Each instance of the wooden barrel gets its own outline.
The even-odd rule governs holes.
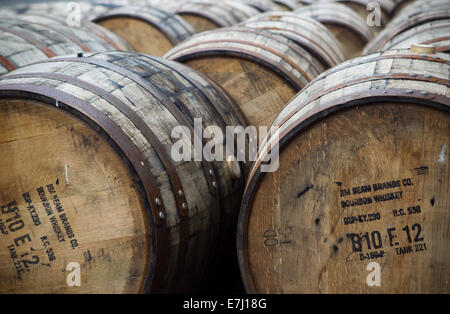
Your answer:
[[[391,50],[354,59],[327,71],[314,80],[282,111],[273,124],[273,130],[279,130],[260,147],[258,158],[253,167],[243,200],[238,229],[238,253],[241,271],[248,293],[449,293],[450,257],[448,249],[450,218],[449,206],[450,82],[450,55],[441,53],[431,54],[416,53],[408,50]],[[279,168],[273,173],[261,172],[261,161],[270,149],[279,152]]]
[[[345,56],[341,45],[330,31],[321,23],[313,19],[306,17],[299,18],[299,15],[293,12],[268,12],[270,13],[261,14],[252,18],[241,24],[241,26],[269,31],[272,33],[281,35],[291,40],[305,49],[317,58],[325,68],[329,68],[345,61]]]
[[[369,15],[374,12],[372,6],[369,11],[367,7],[371,4],[378,4],[381,10],[381,27],[371,27],[371,31],[377,32],[383,28],[388,22],[395,6],[394,0],[324,0],[320,1],[327,2],[336,2],[344,4],[358,13],[364,21],[367,21]]]
[[[259,30],[241,27],[234,27],[215,30],[196,35],[168,52],[164,57],[183,63],[207,76],[218,84],[227,92],[240,108],[251,126],[269,126],[275,117],[292,97],[311,80],[325,69],[316,58],[304,49],[292,43],[283,37]]]
[[[150,292],[193,292],[200,281],[225,231],[222,223],[237,214],[243,185],[243,178],[238,162],[200,161],[188,161],[175,158],[172,151],[180,152],[180,135],[187,147],[214,131],[202,128],[213,126],[224,131],[227,125],[245,125],[238,111],[223,91],[199,74],[179,64],[150,56],[125,52],[111,52],[80,57],[56,57],[12,72],[0,78],[0,146],[2,153],[0,188],[1,272],[0,293],[127,293]],[[78,265],[81,275],[81,286],[73,287],[66,284],[73,265]],[[173,133],[176,127],[185,129],[184,133]]]
[[[293,11],[301,6],[301,4],[295,0],[273,0],[273,2],[277,4],[279,6],[285,11]]]
[[[443,52],[450,52],[450,18],[432,21],[426,23],[412,28],[396,36],[385,45],[381,50],[394,49],[404,49],[415,44],[428,45],[432,45],[436,51]]]
[[[117,50],[109,41],[91,32],[86,31],[80,28],[72,27],[56,24],[51,24],[47,25],[29,22],[21,19],[15,19],[2,16],[0,20],[0,75],[23,66],[49,58],[69,54],[91,52],[103,52]]]
[[[405,32],[430,22],[441,20],[445,20],[450,18],[450,2],[447,9],[440,8],[436,9],[432,8],[424,10],[420,9],[411,11],[407,14],[399,16],[388,24],[385,29],[381,32],[365,47],[364,52],[366,54],[378,51],[390,46],[389,43],[397,36]],[[434,36],[431,32],[429,35]],[[415,33],[415,30],[410,32]]]
[[[128,41],[135,51],[153,55],[160,56],[179,43],[192,36],[195,32],[191,25],[185,21],[179,16],[151,6],[129,6],[115,8],[93,19],[93,21],[110,30]]]
[[[234,8],[235,9],[243,12],[249,17],[256,15],[260,13],[260,11],[253,7],[239,0],[223,0],[222,3],[224,3]]]
[[[242,0],[242,2],[256,9],[261,12],[276,11],[284,10],[282,9],[284,8],[280,5],[271,0]]]
[[[82,27],[83,31],[92,33],[110,43],[114,48],[114,50],[123,51],[131,51],[133,50],[129,44],[122,38],[118,36],[114,33],[97,24],[87,21],[83,21],[80,27],[72,26],[70,27],[77,29]],[[67,25],[66,21],[60,17],[47,15],[43,13],[38,14],[34,15],[26,14],[19,14],[8,11],[0,11],[0,16],[5,16],[11,19],[23,20],[27,22],[45,25],[57,24],[62,25]]]
[[[234,7],[223,2],[217,2],[195,0],[184,2],[174,11],[193,27],[197,33],[222,27],[230,27],[243,21],[250,17],[245,12],[238,10]]]
[[[365,21],[356,13],[351,9],[339,3],[317,3],[300,8],[295,11],[303,16],[310,17],[317,20],[326,26],[335,36],[341,44],[348,59],[349,59],[359,56],[367,43],[373,38],[373,34]]]

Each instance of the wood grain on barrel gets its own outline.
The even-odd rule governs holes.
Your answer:
[[[281,35],[293,41],[301,46],[319,59],[324,66],[328,68],[336,65],[345,61],[343,48],[331,32],[319,22],[313,19],[305,17],[299,19],[297,14],[292,12],[269,12],[271,13],[261,14],[252,18],[241,24],[245,27],[255,28],[263,30],[267,30],[273,33]]]
[[[381,32],[365,47],[364,52],[366,54],[378,51],[390,46],[387,44],[395,37],[409,30],[420,26],[420,25],[428,23],[433,21],[449,19],[450,17],[450,3],[447,10],[430,8],[425,11],[421,10],[414,11],[409,14],[394,19],[387,25],[385,29]]]
[[[251,125],[258,126],[268,126],[283,107],[302,87],[324,70],[323,66],[308,52],[302,48],[291,44],[289,40],[282,37],[258,30],[240,27],[221,29],[199,34],[179,45],[167,53],[164,57],[184,63],[208,76],[225,89],[238,105]]]
[[[196,32],[191,26],[178,15],[161,10],[155,7],[147,6],[130,6],[128,7],[121,7],[113,9],[93,19],[93,21],[117,34],[129,42],[135,51],[153,55],[160,56],[169,50],[175,45],[192,36]]]
[[[436,51],[446,52],[450,52],[450,18],[428,22],[412,28],[392,38],[383,48],[383,50],[388,49],[404,49],[409,47],[414,44],[421,44],[432,45],[436,47]]]
[[[194,0],[196,1],[191,1],[183,2],[174,12],[179,15],[191,24],[197,33],[221,27],[229,27],[239,23],[250,17],[243,12],[225,3]]]
[[[266,138],[250,175],[243,202],[238,231],[238,247],[241,270],[248,292],[259,293],[445,293],[449,291],[450,257],[446,249],[449,238],[449,160],[448,156],[450,120],[450,57],[445,54],[419,54],[406,50],[391,50],[354,59],[325,72],[308,85],[280,114],[272,127],[279,126],[279,137]],[[262,158],[278,142],[280,146],[279,169],[272,173],[262,173],[260,167]],[[373,284],[373,266],[379,267],[381,282]]]
[[[22,281],[16,278],[17,272],[8,252],[3,250],[2,272],[9,283],[17,281],[17,285],[2,283],[0,289],[5,292],[61,292],[102,293],[171,292],[194,291],[212,258],[223,229],[218,225],[235,217],[243,176],[233,176],[227,162],[213,162],[175,161],[171,156],[171,148],[178,139],[172,137],[172,130],[178,126],[186,126],[193,136],[201,136],[194,129],[194,118],[202,118],[203,126],[216,125],[222,129],[227,125],[241,125],[242,120],[228,98],[202,76],[179,64],[149,56],[121,52],[113,52],[77,58],[69,57],[54,58],[12,72],[0,80],[0,109],[2,120],[21,122],[2,129],[1,149],[8,157],[8,163],[2,164],[2,205],[15,201],[26,224],[26,231],[33,235],[26,247],[32,247],[42,263],[31,266],[30,272],[20,274]],[[73,251],[69,242],[60,242],[44,210],[45,205],[35,193],[42,186],[48,197],[54,197],[50,185],[55,188],[79,245]],[[62,271],[70,261],[80,263],[83,281],[81,287],[71,288],[65,285],[66,272]],[[35,226],[26,212],[26,202],[18,196],[28,191],[43,224]],[[17,151],[24,152],[29,159],[28,166],[17,172],[13,166],[21,162],[13,157]],[[50,242],[57,260],[48,262],[41,238],[44,234]],[[11,233],[0,238],[6,249],[16,234]],[[33,115],[30,132],[22,127],[26,122],[23,115]],[[16,101],[12,98],[18,98],[24,109],[11,109]],[[11,215],[4,212],[1,218],[5,222]],[[54,225],[64,223],[56,216]],[[26,148],[32,137],[32,151]],[[21,114],[15,118],[16,110]]]
[[[351,9],[339,3],[317,3],[300,8],[294,11],[302,16],[307,16],[317,20],[322,23],[334,34],[341,44],[345,52],[348,59],[359,56],[365,45],[373,38],[373,34],[365,21]]]

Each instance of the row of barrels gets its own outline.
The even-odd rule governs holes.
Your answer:
[[[86,293],[189,292],[201,281],[216,255],[234,255],[224,245],[234,228],[241,205],[237,239],[240,268],[247,292],[264,293],[448,292],[449,264],[445,243],[448,237],[449,56],[418,41],[413,49],[380,49],[357,59],[363,50],[389,34],[389,42],[402,33],[397,26],[413,5],[425,15],[429,9],[420,0],[401,9],[392,5],[386,9],[386,19],[395,11],[391,32],[374,30],[367,25],[362,13],[340,3],[326,2],[301,6],[293,11],[260,12],[269,10],[252,6],[258,13],[195,35],[199,14],[182,12],[187,3],[163,10],[152,7],[117,7],[92,20],[102,26],[66,27],[61,20],[45,21],[42,12],[15,18],[2,18],[7,50],[0,61],[12,63],[0,80],[0,144],[2,152],[0,213],[2,292],[82,292]],[[261,142],[255,164],[236,162],[236,156],[223,156],[224,162],[175,160],[171,154],[177,143],[171,132],[178,126],[184,126],[192,136],[184,140],[196,151],[195,139],[211,138],[211,131],[196,129],[195,118],[202,117],[203,126],[270,126],[278,132]],[[150,46],[180,35],[190,27],[190,33],[157,52],[162,58],[130,52],[146,52],[131,40],[144,34]],[[381,287],[366,284],[368,261],[383,262]],[[68,287],[66,264],[79,262],[83,280],[81,287]],[[272,151],[279,151],[279,169],[269,174],[260,169]],[[77,38],[71,51],[63,51],[66,38]],[[212,3],[197,2],[205,13]],[[137,14],[148,14],[152,19],[136,19]],[[39,60],[32,60],[39,50],[45,53]],[[173,29],[159,33],[165,26]],[[117,13],[124,10],[135,15]]]

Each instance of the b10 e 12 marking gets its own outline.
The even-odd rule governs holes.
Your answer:
[[[380,231],[376,230],[371,232],[361,233],[358,234],[354,233],[347,234],[347,238],[351,240],[352,246],[352,252],[362,252],[366,250],[371,250],[375,249],[378,250],[383,248],[383,238]],[[424,238],[422,235],[422,228],[420,224],[415,224],[411,228],[408,225],[401,229],[406,237],[407,243],[414,243],[423,242]],[[400,243],[395,239],[399,238],[398,233],[395,227],[393,228],[389,228],[385,231],[389,240],[389,246],[392,247],[398,246]]]

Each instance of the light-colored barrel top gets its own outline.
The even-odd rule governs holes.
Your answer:
[[[192,36],[195,32],[191,25],[177,15],[152,6],[127,6],[115,8],[93,19],[93,21],[114,32],[129,42],[133,49],[139,52],[160,56],[169,50],[175,45]]]
[[[132,51],[131,46],[122,38],[118,36],[114,33],[96,24],[89,21],[83,21],[80,26],[70,26],[72,28],[82,28],[85,32],[90,32],[96,35],[109,42],[113,46],[115,50],[124,51]],[[27,14],[18,14],[14,12],[7,10],[0,10],[0,16],[4,16],[8,18],[15,19],[23,20],[28,22],[46,25],[56,24],[69,26],[67,25],[67,21],[60,17],[46,14],[45,13]]]
[[[403,14],[398,16],[389,23],[384,30],[377,35],[373,40],[368,43],[364,50],[364,54],[375,52],[386,47],[393,38],[404,32],[426,23],[433,21],[450,18],[450,2],[445,7],[437,8],[432,7],[425,10],[420,8],[408,11],[408,14]]]
[[[13,70],[20,67],[52,57],[75,53],[112,51],[117,49],[111,42],[91,32],[86,31],[81,28],[68,27],[64,25],[54,24],[45,25],[7,17],[2,17],[0,21],[0,40],[2,43],[0,46],[0,74]]]
[[[249,19],[240,25],[247,27],[267,30],[273,33],[282,35],[295,42],[307,50],[319,59],[325,67],[329,68],[345,61],[345,56],[342,46],[332,33],[321,23],[311,18],[303,17],[300,19],[298,14],[293,12],[272,12],[259,15]]]
[[[442,53],[426,54],[416,53],[409,50],[389,50],[350,60],[320,75],[292,100],[274,121],[273,130],[278,126],[278,136],[269,137],[261,147],[248,181],[242,205],[238,233],[238,253],[242,275],[248,292],[257,293],[445,293],[449,291],[450,257],[448,249],[450,217],[449,204],[450,83],[450,56]],[[261,161],[270,149],[279,149],[279,169],[272,173],[261,173]]]
[[[11,293],[119,293],[194,291],[214,254],[227,217],[235,215],[242,191],[243,178],[238,167],[231,168],[232,163],[176,160],[172,154],[172,147],[180,141],[177,136],[172,137],[173,128],[183,126],[198,137],[198,130],[194,129],[195,118],[203,118],[199,127],[214,125],[224,130],[226,125],[242,125],[243,121],[228,97],[211,82],[192,70],[179,64],[151,56],[121,52],[77,56],[57,57],[13,71],[0,79],[0,146],[2,151],[1,176],[1,270],[0,291]],[[80,267],[82,281],[80,287],[67,286],[66,279],[70,273],[69,263],[77,263]],[[189,138],[187,144],[193,145],[194,138]],[[23,241],[13,241],[23,236]]]
[[[363,48],[373,37],[373,33],[365,21],[354,11],[344,5],[337,3],[317,3],[300,8],[294,11],[302,16],[310,17],[322,23],[329,28],[341,43],[345,51],[348,59],[359,55]]]
[[[255,126],[269,126],[274,118],[289,100],[312,79],[325,70],[324,66],[309,52],[284,37],[265,31],[243,27],[233,27],[215,30],[199,34],[182,43],[167,53],[165,57],[185,64],[203,73],[224,88],[241,109],[250,125]]]
[[[175,13],[181,16],[193,26],[197,33],[216,28],[223,27],[229,27],[241,22],[249,17],[245,12],[238,10],[224,2],[216,2],[196,0],[182,2],[175,11]],[[213,25],[207,27],[198,24],[203,21],[197,21],[191,16],[208,20]]]
[[[381,50],[394,49],[405,49],[415,44],[430,45],[435,46],[436,51],[445,52],[450,52],[450,18],[427,22],[409,29],[397,35],[384,46]]]

